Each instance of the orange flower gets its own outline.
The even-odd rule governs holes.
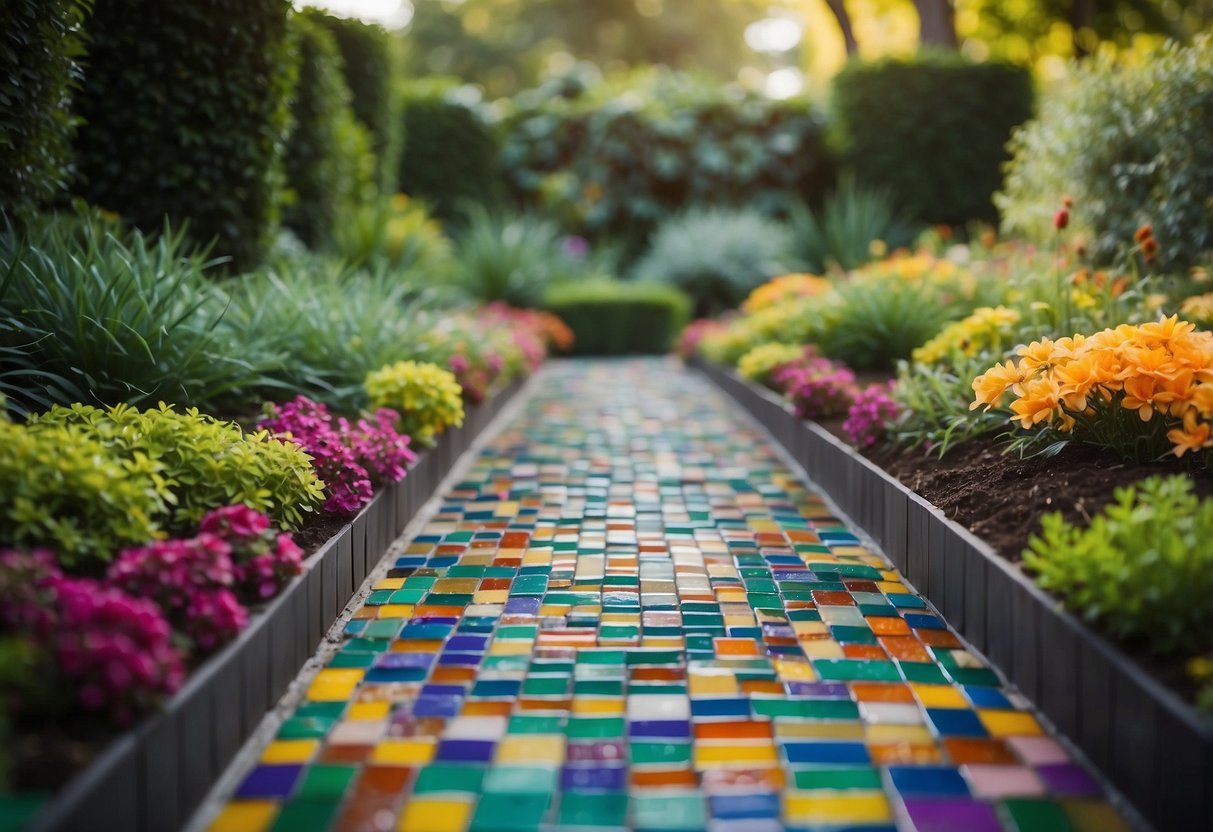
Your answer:
[[[1088,355],[1082,358],[1056,367],[1052,373],[1059,383],[1059,399],[1069,411],[1082,412],[1087,409],[1087,399],[1093,389],[1104,380],[1104,374],[1094,356]]]
[[[1005,364],[997,364],[985,373],[977,377],[972,383],[972,388],[976,395],[975,401],[971,403],[969,409],[973,410],[984,405],[987,411],[1005,394],[1008,389],[1014,389],[1018,396],[1019,388],[1025,377],[1013,361],[1008,360]]]
[[[1213,446],[1213,429],[1208,422],[1199,421],[1193,411],[1189,411],[1184,418],[1182,428],[1176,428],[1168,431],[1167,438],[1174,444],[1173,452],[1176,457],[1181,457],[1189,451],[1196,452]]]
[[[1048,376],[1027,381],[1023,385],[1023,395],[1011,404],[1011,409],[1014,415],[1013,420],[1017,420],[1026,429],[1049,421],[1054,414],[1059,400],[1059,389],[1056,381]]]
[[[1152,239],[1153,235],[1152,226],[1148,223],[1140,226],[1136,231],[1134,235],[1134,240],[1138,243],[1143,243],[1148,239]]]
[[[1021,364],[1028,369],[1036,369],[1051,364],[1054,359],[1054,343],[1051,339],[1045,338],[1039,341],[1034,341],[1025,347],[1021,347],[1016,353],[1022,358]]]
[[[1126,379],[1124,385],[1125,396],[1121,403],[1123,407],[1130,410],[1136,410],[1141,421],[1148,422],[1155,414],[1154,399],[1156,392],[1156,380],[1149,376],[1133,376]]]
[[[1202,417],[1209,418],[1213,417],[1213,385],[1207,384],[1197,384],[1192,391],[1189,401],[1189,405],[1194,408]]]

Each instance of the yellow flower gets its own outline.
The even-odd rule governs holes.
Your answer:
[[[1014,421],[1018,421],[1026,430],[1039,424],[1049,422],[1055,413],[1059,402],[1060,391],[1057,382],[1048,375],[1024,382],[1022,395],[1011,406]]]
[[[1054,359],[1054,343],[1051,339],[1045,338],[1039,341],[1035,341],[1024,347],[1019,348],[1016,354],[1021,357],[1021,365],[1028,369],[1035,369],[1046,366],[1052,363]]]
[[[755,347],[742,356],[737,365],[739,374],[745,378],[763,383],[767,382],[772,372],[780,366],[797,360],[803,357],[805,352],[802,346],[779,343],[766,343]]]
[[[772,308],[787,300],[794,298],[819,296],[829,291],[831,287],[830,281],[812,274],[787,274],[773,279],[754,289],[742,304],[742,310],[747,313],[753,313]]]
[[[1018,389],[1024,380],[1023,374],[1013,361],[1008,360],[1005,364],[996,365],[985,373],[977,377],[972,383],[972,388],[976,395],[975,401],[971,403],[969,409],[973,410],[984,405],[987,411],[995,405],[1008,389],[1012,389],[1019,395]]]

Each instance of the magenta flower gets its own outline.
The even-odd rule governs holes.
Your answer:
[[[772,383],[777,390],[781,390],[793,405],[796,413],[801,419],[819,419],[836,417],[846,413],[857,392],[855,376],[847,367],[807,351],[805,357],[798,361],[775,369],[771,374]]]
[[[243,506],[233,506],[209,512],[201,522],[202,534],[217,534],[229,548],[232,567],[232,585],[237,595],[247,603],[256,603],[273,597],[294,576],[302,571],[303,554],[289,533],[273,531],[268,517]]]
[[[861,449],[871,448],[885,439],[891,426],[898,418],[900,411],[898,404],[891,398],[893,383],[882,385],[873,385],[857,394],[844,422],[843,429],[852,444]]]
[[[53,552],[43,549],[36,549],[30,552],[8,549],[0,550],[0,631],[9,631],[40,636],[48,632],[53,625],[54,617],[47,595],[49,582],[62,576]]]

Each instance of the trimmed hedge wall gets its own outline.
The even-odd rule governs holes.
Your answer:
[[[667,352],[689,317],[691,302],[683,293],[673,288],[650,283],[603,279],[564,284],[553,288],[546,295],[544,306],[563,320],[575,333],[574,355],[662,354]]]
[[[0,149],[0,204],[15,220],[25,218],[65,189],[70,179],[71,137],[76,124],[70,113],[70,97],[81,76],[78,62],[85,49],[79,28],[89,11],[89,0],[6,0],[0,7]]]
[[[518,111],[507,121],[502,163],[511,195],[524,206],[558,217],[566,226],[591,236],[620,236],[638,242],[669,216],[697,204],[745,205],[770,214],[784,213],[797,201],[815,202],[833,182],[833,168],[825,143],[824,121],[807,100],[773,101],[762,96],[706,84],[684,75],[657,72],[622,84],[586,85],[567,78],[518,97]]]
[[[344,212],[352,210],[373,186],[375,160],[365,128],[355,119],[351,107],[351,94],[344,78],[341,55],[331,34],[315,21],[316,14],[308,10],[291,16],[291,25],[301,64],[292,109],[295,123],[286,151],[285,166],[291,197],[283,221],[308,246],[315,248],[330,242],[335,224]]]
[[[1033,115],[1033,88],[1028,70],[998,62],[975,64],[955,55],[927,53],[911,60],[885,60],[873,63],[850,63],[834,79],[833,108],[841,153],[863,182],[891,190],[899,205],[923,222],[956,224],[975,219],[994,221],[999,217],[991,199],[1002,183],[1002,167],[1009,158],[1006,146],[1013,129]]]
[[[159,0],[96,0],[89,24],[89,60],[76,109],[86,122],[77,135],[81,195],[101,207],[144,229],[162,229],[166,217],[176,225],[188,220],[191,236],[201,242],[217,241],[214,254],[231,256],[235,271],[255,267],[267,250],[278,221],[283,187],[282,160],[290,123],[288,100],[294,85],[295,68],[287,31],[291,0],[192,0],[188,3]]]
[[[354,115],[371,134],[376,161],[376,181],[383,194],[396,193],[398,185],[398,162],[404,138],[400,96],[396,88],[397,80],[402,72],[400,45],[392,34],[382,27],[357,20],[318,14],[314,18],[328,30],[335,40],[342,56],[345,79],[351,91]]]
[[[461,219],[465,203],[492,204],[499,197],[499,143],[492,129],[474,109],[451,99],[443,88],[430,85],[411,85],[404,89],[404,120],[406,140],[400,166],[400,187],[403,192],[423,200],[435,215],[445,220]]]

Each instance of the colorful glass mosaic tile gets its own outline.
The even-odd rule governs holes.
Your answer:
[[[392,565],[345,627],[347,637],[209,827],[215,831],[392,829],[407,832],[482,830],[860,830],[1104,832],[1125,828],[1095,781],[885,560],[842,524],[708,384],[674,363],[652,361],[560,363],[545,370],[527,407],[484,451],[420,533],[392,555]]]

